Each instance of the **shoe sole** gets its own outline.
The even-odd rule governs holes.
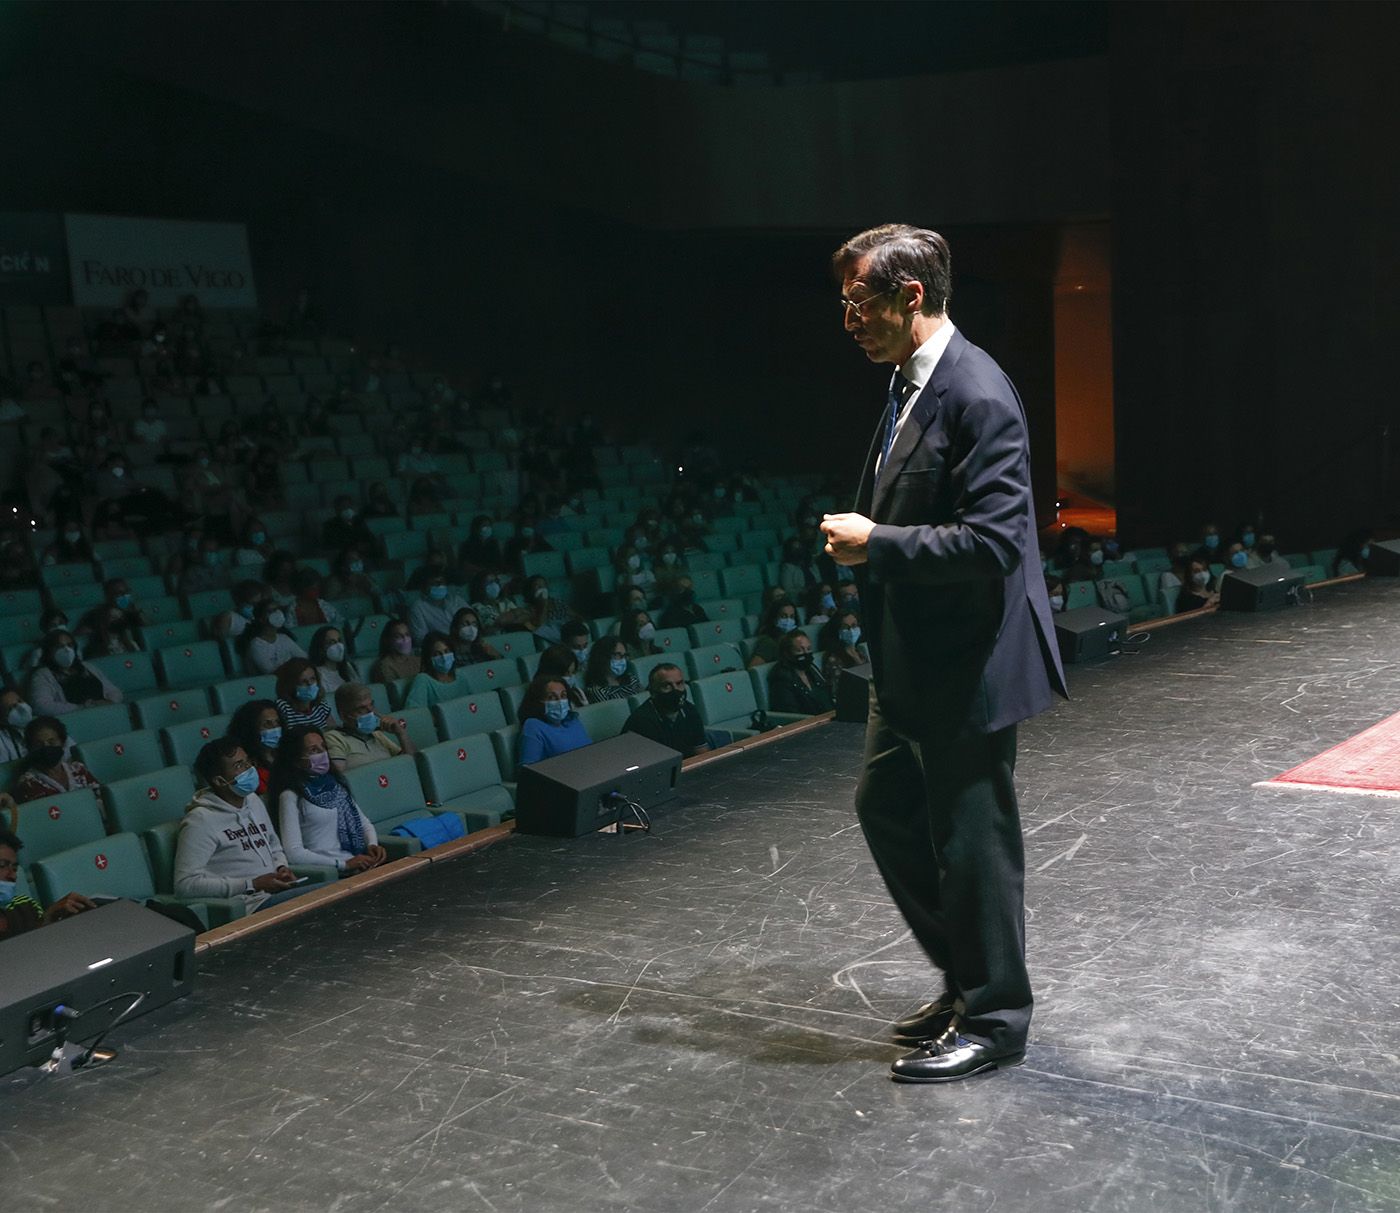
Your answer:
[[[914,1084],[945,1083],[957,1081],[994,1070],[1019,1066],[1025,1061],[1025,1054],[1021,1053],[1003,1058],[993,1059],[974,1069],[956,1075],[918,1077],[891,1071],[892,1081]]]

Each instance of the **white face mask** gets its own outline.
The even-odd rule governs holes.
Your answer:
[[[343,643],[334,643],[327,646],[325,651],[326,657],[330,662],[338,664],[343,661],[345,657],[346,647]]]
[[[477,625],[462,625],[458,630],[458,635],[461,640],[469,644],[474,642],[477,638],[479,633],[479,629]]]
[[[647,622],[638,629],[638,635],[641,640],[650,640],[655,636],[656,629],[653,623]]]
[[[286,621],[284,612],[280,610],[274,610],[267,615],[267,622],[272,628],[280,630],[284,625]]]

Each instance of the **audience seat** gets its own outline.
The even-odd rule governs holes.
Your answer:
[[[474,664],[468,667],[465,672],[469,694],[478,694],[520,684],[522,675],[518,662],[513,658],[506,657],[498,660]]]
[[[140,904],[152,899],[187,906],[205,922],[212,924],[214,920],[210,912],[200,913],[201,902],[186,902],[171,895],[158,895],[145,847],[134,833],[118,833],[80,844],[49,856],[33,865],[34,883],[44,904],[49,904],[70,892],[79,892],[86,896],[105,896],[131,899]]]
[[[64,716],[63,721],[71,743],[75,745],[100,739],[131,731],[133,722],[129,705],[125,703],[101,705],[80,709]]]
[[[462,816],[469,832],[498,824],[514,814],[514,802],[510,793],[502,784],[501,773],[490,738],[485,733],[470,737],[464,737],[424,748],[415,756],[419,772],[430,805],[436,809],[453,811]]]
[[[1065,588],[1066,610],[1078,609],[1084,607],[1097,605],[1097,599],[1095,591],[1095,583],[1087,581],[1068,582]]]
[[[519,763],[519,726],[515,723],[492,731],[489,735],[503,782],[510,784],[516,782]]]
[[[345,771],[345,778],[353,797],[366,817],[374,824],[381,843],[392,859],[416,853],[423,848],[416,838],[394,835],[390,832],[396,826],[431,815],[414,759],[406,754],[387,759],[369,762]]]
[[[737,735],[752,735],[751,716],[759,707],[748,672],[741,671],[730,674],[721,674],[690,682],[691,696],[707,727],[732,731]],[[785,713],[769,713],[769,723],[782,724],[805,719],[803,716]]]
[[[427,707],[401,708],[394,714],[406,727],[407,734],[415,746],[420,749],[437,744],[439,739],[431,708]]]
[[[521,630],[519,631],[504,632],[484,637],[487,643],[505,658],[518,658],[538,651],[535,635],[529,631]]]
[[[164,767],[166,760],[157,734],[145,728],[83,743],[75,748],[76,755],[100,783],[104,784]]]
[[[167,761],[172,765],[192,766],[199,752],[208,741],[225,736],[231,718],[231,714],[222,714],[172,725],[162,729],[160,734]]]
[[[197,620],[173,619],[163,622],[150,624],[138,630],[138,636],[141,644],[148,654],[160,648],[193,643],[200,639],[200,628]],[[155,673],[152,667],[152,678]],[[153,681],[152,686],[158,685]]]
[[[724,618],[712,618],[708,623],[692,625],[689,629],[692,647],[702,647],[727,642],[736,644],[743,639],[744,627],[740,616]]]
[[[175,897],[173,893],[173,871],[181,820],[168,820],[144,830],[139,837],[158,897],[162,901],[183,905],[202,919],[208,929],[247,916],[246,904],[241,897],[203,899],[196,901],[189,901]]]
[[[688,680],[698,680],[717,673],[741,670],[745,664],[739,646],[733,643],[721,643],[690,649],[685,655]]]
[[[190,644],[169,646],[158,650],[157,656],[165,687],[173,689],[189,687],[208,687],[221,682],[227,677],[219,644],[214,641],[201,641]]]
[[[683,626],[678,628],[658,629],[653,638],[653,643],[664,652],[668,654],[674,654],[673,659],[680,663],[682,659],[680,655],[691,647],[691,643],[689,630]]]
[[[728,567],[718,574],[725,595],[730,598],[738,598],[746,594],[762,593],[764,586],[764,576],[762,568],[756,564],[745,564]]]
[[[19,818],[16,831],[24,845],[20,854],[21,864],[27,867],[48,856],[106,835],[101,803],[92,789],[82,788],[64,793],[24,802],[19,805]]]
[[[507,721],[500,695],[495,692],[466,695],[434,706],[431,710],[436,724],[438,740],[443,742],[488,732],[506,725]]]
[[[136,723],[142,728],[156,730],[187,721],[200,719],[211,714],[208,690],[192,687],[184,690],[166,691],[134,700],[131,705]]]
[[[155,690],[160,686],[151,655],[147,652],[130,652],[88,659],[87,664],[100,672],[128,698],[141,693]]]
[[[251,676],[220,682],[212,687],[213,704],[219,713],[231,714],[246,702],[259,699],[275,700],[275,674]],[[386,701],[384,711],[388,708]]]
[[[100,584],[93,582],[56,585],[49,589],[49,596],[55,608],[60,609],[71,615],[85,613],[103,603],[105,598],[104,592]]]
[[[102,788],[103,800],[116,829],[136,833],[166,821],[179,821],[195,794],[195,784],[190,768],[182,765],[161,767],[132,777],[115,780]]]
[[[590,738],[595,742],[605,740],[619,735],[633,709],[627,699],[615,699],[588,705],[578,709],[578,715]]]

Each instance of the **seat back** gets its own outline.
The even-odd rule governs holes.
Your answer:
[[[119,833],[85,842],[49,856],[33,865],[33,873],[42,903],[48,905],[70,892],[77,892],[87,896],[123,897],[142,902],[154,896],[156,890],[144,848],[135,834]]]
[[[392,758],[375,760],[355,767],[345,772],[345,777],[353,797],[366,816],[376,824],[415,811],[426,811],[426,797],[412,756],[400,755]]]
[[[132,708],[138,724],[147,729],[157,730],[186,721],[202,719],[211,713],[208,690],[201,686],[177,690],[164,691],[132,701]]]
[[[252,676],[221,682],[213,686],[212,693],[215,708],[222,713],[230,714],[244,703],[258,699],[275,699],[276,675],[269,674]]]
[[[522,672],[516,658],[504,657],[499,660],[474,664],[466,668],[465,677],[469,694],[480,694],[504,687],[518,685],[522,682]]]
[[[707,623],[691,625],[689,632],[693,647],[709,646],[725,642],[736,644],[744,638],[744,629],[741,614],[726,618],[713,617]]]
[[[431,709],[437,728],[439,740],[445,741],[489,732],[507,724],[501,697],[495,691],[481,694],[471,694],[437,704]]]
[[[431,708],[426,707],[401,708],[393,715],[405,724],[408,736],[419,749],[437,744],[439,739]]]
[[[105,837],[106,831],[98,798],[91,789],[81,788],[72,791],[21,803],[16,832],[24,845],[20,855],[22,865],[30,865],[50,855],[91,840]]]
[[[745,671],[732,674],[721,674],[694,681],[690,685],[691,695],[704,722],[708,725],[751,715],[758,707],[751,681]]]
[[[730,642],[690,649],[685,655],[688,678],[692,680],[701,679],[717,673],[741,670],[745,663],[738,645]]]
[[[732,599],[741,597],[746,594],[761,593],[764,587],[763,569],[757,564],[733,565],[723,569],[719,574],[719,581],[725,596]]]
[[[157,734],[148,730],[142,729],[84,743],[76,748],[77,755],[101,784],[159,769],[167,764]]]
[[[482,733],[427,747],[418,752],[416,759],[423,787],[430,803],[438,805],[488,786],[502,783],[499,765],[490,738]]]
[[[71,742],[79,744],[131,731],[132,724],[130,708],[126,703],[100,705],[77,710],[64,716],[63,721]]]
[[[526,577],[543,576],[551,580],[565,577],[567,573],[565,559],[562,553],[555,551],[524,553],[521,559],[522,572]]]
[[[578,709],[578,715],[591,739],[596,742],[614,737],[621,733],[632,711],[629,701],[625,699],[614,699],[588,705]]]
[[[208,687],[221,682],[227,677],[219,644],[214,641],[199,641],[192,643],[165,647],[158,650],[157,655],[164,685],[169,688]]]
[[[153,623],[138,630],[143,647],[148,651],[195,642],[200,638],[198,621],[187,619],[175,619],[164,622]],[[152,686],[158,685],[153,681]]]
[[[230,714],[222,714],[171,725],[161,730],[160,734],[168,765],[192,766],[199,752],[208,741],[224,736],[231,718]]]
[[[169,895],[173,893],[173,869],[182,819],[162,822],[143,831],[140,838],[146,853],[154,885],[159,893]]]
[[[536,653],[538,649],[534,634],[528,631],[514,631],[501,633],[486,638],[486,642],[504,658],[517,658]]]
[[[156,689],[159,685],[151,656],[146,652],[130,652],[91,659],[86,663],[92,668],[98,670],[127,697]]]
[[[117,780],[105,786],[102,791],[109,815],[119,830],[137,833],[166,821],[178,821],[194,796],[195,786],[193,775],[187,766],[169,766],[130,778]]]
[[[517,776],[519,753],[518,746],[519,726],[513,724],[493,731],[490,735],[491,743],[503,781],[514,782]]]
[[[688,629],[683,627],[678,628],[658,629],[653,638],[653,643],[665,653],[675,655],[672,659],[679,662],[683,660],[681,654],[692,646]]]

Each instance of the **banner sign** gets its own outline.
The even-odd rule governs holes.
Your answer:
[[[70,297],[69,266],[67,259],[64,226],[59,215],[48,213],[24,213],[0,212],[0,304],[67,305]]]
[[[184,296],[193,293],[204,307],[256,309],[257,303],[245,224],[69,214],[65,216],[73,302],[84,307],[115,307],[121,305],[134,289],[145,289],[153,307],[173,307]]]

